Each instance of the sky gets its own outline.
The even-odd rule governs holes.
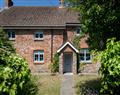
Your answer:
[[[58,6],[59,4],[59,0],[13,0],[14,4],[14,6]],[[5,5],[4,1],[6,0],[0,0],[0,7],[4,7]]]

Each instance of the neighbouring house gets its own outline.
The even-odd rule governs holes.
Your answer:
[[[79,13],[75,11],[62,7],[64,6],[58,7],[38,7],[40,6],[33,7],[17,6],[13,6],[13,2],[10,0],[6,0],[6,8],[0,12],[0,25],[6,32],[7,30],[9,40],[13,42],[17,52],[27,60],[29,64],[29,66],[32,72],[49,72],[48,68],[49,64],[51,64],[53,60],[52,60],[55,53],[59,53],[60,54],[59,59],[60,60],[59,65],[59,71],[61,74],[69,72],[76,74],[77,72],[77,67],[79,63],[77,60],[77,56],[79,52],[80,54],[80,62],[91,63],[92,56],[91,55],[88,49],[89,48],[85,40],[87,39],[86,37],[81,39],[80,44],[81,49],[80,51],[74,47],[73,43],[72,42],[74,38],[75,35],[80,35],[80,24],[78,17],[79,17]]]

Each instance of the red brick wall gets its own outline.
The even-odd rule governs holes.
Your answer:
[[[64,38],[65,37],[69,38],[66,40],[71,41],[72,41],[75,34],[74,30],[72,30],[74,29],[69,27],[68,29],[64,30],[47,30],[47,29],[43,31],[44,35],[44,40],[40,41],[41,40],[36,41],[34,38],[34,33],[38,30],[28,30],[30,29],[22,30],[16,30],[16,38],[14,42],[15,47],[18,53],[22,56],[28,61],[30,69],[33,71],[31,72],[39,72],[43,71],[43,72],[48,70],[48,66],[50,62],[51,64],[51,57],[52,59],[51,55],[54,55],[59,48],[60,48],[64,41],[63,42]],[[39,63],[34,63],[33,58],[33,51],[35,50],[44,50],[44,62],[43,64]],[[67,31],[67,33],[64,32]],[[68,49],[67,49],[68,51],[70,50]],[[53,41],[52,39],[53,36]],[[52,48],[53,46],[53,50]],[[83,43],[84,45],[84,42]]]
[[[68,27],[67,30],[67,35],[68,41],[71,41],[72,42],[75,34],[74,29],[75,28],[70,27],[72,28]]]
[[[62,46],[63,42],[63,34],[64,30],[53,30],[53,56],[55,54],[58,49]]]
[[[46,30],[42,31],[44,32],[44,40],[40,41],[40,40],[38,41],[34,40],[34,33],[37,31],[35,30],[16,30],[16,38],[14,44],[17,51],[17,52],[27,60],[32,71],[33,72],[39,71],[37,70],[41,68],[42,70],[43,68],[46,69],[48,68],[48,64],[51,63],[51,39],[52,35],[51,34],[51,30]],[[62,45],[63,41],[63,30],[52,30],[53,34],[53,54],[56,53],[57,49]],[[35,50],[44,50],[44,64],[34,63],[33,58],[33,51]]]

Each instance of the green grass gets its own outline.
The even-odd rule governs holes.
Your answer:
[[[60,95],[60,82],[61,84],[60,76],[55,75],[57,76],[43,75],[36,75],[32,77],[34,78],[33,79],[35,83],[38,87],[38,94],[36,95]]]
[[[75,84],[76,94],[79,95],[100,95],[99,90],[100,92],[100,84],[101,82],[99,77],[97,76],[89,75],[85,75],[81,76],[83,75],[79,76],[78,75],[76,76],[75,77]]]

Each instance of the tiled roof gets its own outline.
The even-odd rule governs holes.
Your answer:
[[[52,7],[22,7],[14,6],[9,8],[4,10],[5,11],[0,12],[0,26],[65,26],[67,22],[68,23],[79,23],[78,16],[78,12],[76,12],[66,8]]]

